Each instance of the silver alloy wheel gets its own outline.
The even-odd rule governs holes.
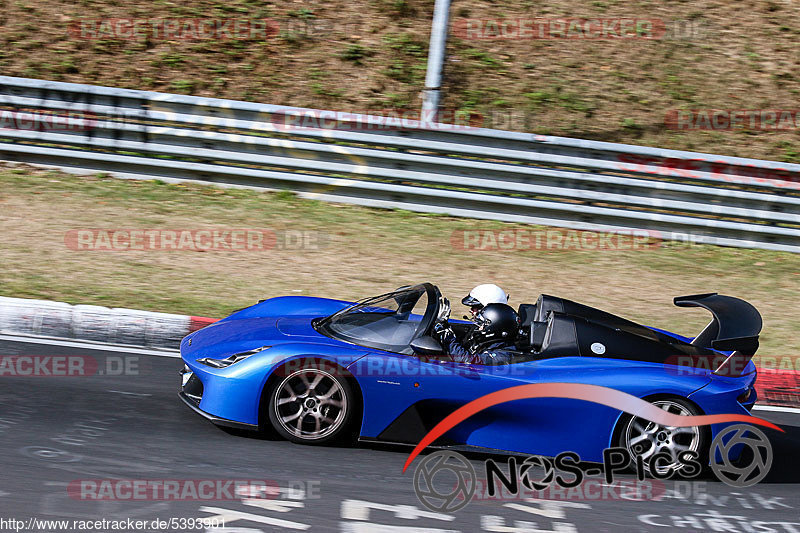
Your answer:
[[[285,431],[303,440],[318,440],[335,432],[345,422],[348,406],[346,393],[338,380],[329,373],[319,369],[308,368],[296,371],[288,376],[276,387],[273,407],[277,420]]]
[[[655,474],[664,474],[670,469],[677,473],[683,466],[678,459],[678,453],[685,451],[692,451],[698,453],[701,436],[699,427],[686,427],[662,426],[648,420],[640,418],[632,418],[627,424],[623,434],[622,445],[630,452],[632,457],[641,456],[644,461],[646,470],[651,473],[650,459],[654,454],[664,452],[670,456],[671,462],[661,460],[656,467]],[[689,415],[695,415],[684,405],[673,400],[656,400],[652,404],[672,414]]]

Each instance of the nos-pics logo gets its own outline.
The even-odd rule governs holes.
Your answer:
[[[613,482],[613,473],[635,472],[640,479],[644,478],[642,471],[636,468],[640,461],[623,448],[610,448],[604,452],[603,465],[581,463],[577,452],[563,452],[555,460],[540,456],[531,456],[522,461],[511,458],[507,464],[508,473],[504,475],[494,460],[488,458],[483,465],[486,482],[491,495],[497,480],[513,495],[517,496],[525,487],[534,491],[543,491],[554,483],[560,487],[571,488],[581,483],[585,476],[603,475],[608,483]],[[763,432],[749,424],[736,424],[723,429],[710,444],[708,460],[711,470],[720,481],[737,488],[749,487],[763,480],[771,468],[773,457],[771,444]],[[421,504],[432,511],[448,513],[460,510],[475,497],[478,481],[476,467],[464,456],[449,449],[429,454],[416,467],[413,480],[415,492]],[[698,477],[701,468],[677,469],[668,476],[660,475],[653,476],[663,479],[676,473],[685,477]],[[534,476],[533,467],[544,472]],[[569,458],[569,462],[558,460],[563,456]]]

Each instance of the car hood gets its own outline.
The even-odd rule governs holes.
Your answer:
[[[269,345],[288,343],[324,344],[330,346],[352,346],[346,343],[321,335],[310,325],[313,319],[327,316],[349,306],[351,302],[321,298],[302,296],[282,296],[264,300],[254,305],[240,310],[189,335],[182,340],[180,348],[183,358],[192,361],[202,357],[223,358],[233,354]]]
[[[189,335],[181,343],[181,355],[188,360],[195,360],[200,357],[223,358],[233,354],[263,346],[287,343],[303,343],[350,346],[345,343],[320,334],[312,327],[311,322],[317,316],[294,316],[290,317],[258,317],[219,321]]]
[[[320,334],[315,330],[311,324],[311,318],[307,317],[281,317],[276,320],[275,327],[280,334],[293,337],[319,338]]]

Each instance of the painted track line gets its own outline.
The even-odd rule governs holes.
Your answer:
[[[0,341],[16,342],[36,344],[42,344],[102,351],[119,352],[123,352],[138,355],[149,355],[163,357],[180,358],[180,351],[164,349],[149,349],[125,345],[108,344],[99,342],[72,340],[57,338],[38,337],[6,334],[0,334]]]
[[[758,404],[753,407],[753,410],[769,411],[774,412],[783,412],[800,414],[800,408],[794,407],[777,406],[765,405],[758,405]]]

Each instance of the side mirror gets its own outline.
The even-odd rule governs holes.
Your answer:
[[[410,346],[413,350],[415,354],[424,355],[438,355],[443,353],[444,351],[440,343],[431,336],[426,335],[417,338],[411,341]]]

